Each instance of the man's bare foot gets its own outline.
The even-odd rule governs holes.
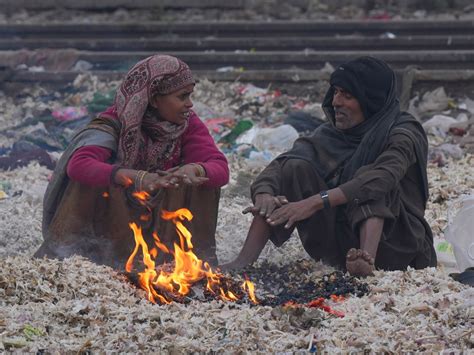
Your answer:
[[[348,251],[346,258],[346,268],[349,273],[354,276],[364,277],[373,275],[373,271],[375,270],[374,262],[374,258],[373,258],[365,251],[358,249],[353,248]]]
[[[225,272],[234,270],[238,270],[243,268],[249,264],[242,262],[238,260],[235,260],[221,265],[220,265],[217,267],[220,271]]]

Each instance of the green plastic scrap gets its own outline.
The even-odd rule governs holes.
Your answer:
[[[8,181],[0,181],[0,190],[2,190],[6,193],[7,193],[11,190],[11,186],[12,187],[10,182]]]
[[[237,124],[231,131],[231,132],[220,139],[219,142],[224,143],[230,143],[228,144],[234,143],[237,138],[244,132],[248,130],[253,127],[253,122],[249,120],[242,120],[237,123]]]
[[[451,244],[447,242],[441,242],[436,246],[436,250],[440,252],[448,252],[452,253],[453,251]]]
[[[98,92],[94,94],[93,98],[92,98],[91,102],[88,103],[88,107],[87,107],[89,112],[96,113],[104,111],[110,106],[113,104],[116,90],[114,89],[104,94]]]
[[[25,325],[23,329],[23,333],[28,340],[32,340],[34,337],[39,336],[43,336],[45,335],[44,331],[43,331],[40,329],[27,324],[28,325]]]

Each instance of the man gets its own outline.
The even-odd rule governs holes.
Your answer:
[[[357,276],[371,275],[374,269],[397,270],[410,266],[418,269],[437,265],[431,230],[424,218],[428,189],[426,166],[428,143],[422,127],[410,114],[400,112],[394,73],[383,61],[372,57],[361,57],[340,66],[331,75],[329,88],[323,103],[328,122],[317,128],[312,136],[298,139],[291,150],[279,156],[263,170],[250,189],[254,205],[243,212],[252,212],[254,217],[244,245],[236,260],[221,267],[226,269],[243,267],[255,261],[269,239],[277,246],[283,245],[296,227],[304,248],[312,257],[346,269],[351,274]]]

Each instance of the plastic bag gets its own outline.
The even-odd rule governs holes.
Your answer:
[[[452,222],[448,227],[445,233],[446,240],[450,242],[453,247],[454,254],[458,268],[461,271],[474,266],[474,195],[466,196],[462,201],[462,206]]]
[[[442,265],[446,270],[453,271],[458,271],[456,260],[453,249],[452,245],[443,237],[434,236],[434,247],[436,252],[438,265]]]
[[[58,108],[52,112],[52,116],[59,120],[60,121],[69,121],[78,119],[84,117],[88,115],[88,111],[86,107],[80,107],[68,106],[66,107]]]
[[[299,137],[298,133],[292,126],[284,124],[275,128],[263,128],[256,136],[253,143],[257,149],[262,150],[260,151],[267,150],[281,152],[289,150],[293,145],[294,141]]]

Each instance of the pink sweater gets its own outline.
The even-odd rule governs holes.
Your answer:
[[[182,138],[181,157],[177,157],[174,161],[170,161],[166,169],[182,164],[199,163],[205,168],[209,181],[203,185],[211,188],[220,187],[228,183],[229,179],[229,172],[227,160],[224,155],[217,147],[207,128],[195,113],[192,113],[189,119],[189,125]],[[71,157],[67,166],[67,173],[70,179],[94,187],[104,187],[111,184],[111,174],[113,169],[113,165],[106,162],[112,157],[112,152],[110,149],[98,146],[85,146],[76,150]]]

